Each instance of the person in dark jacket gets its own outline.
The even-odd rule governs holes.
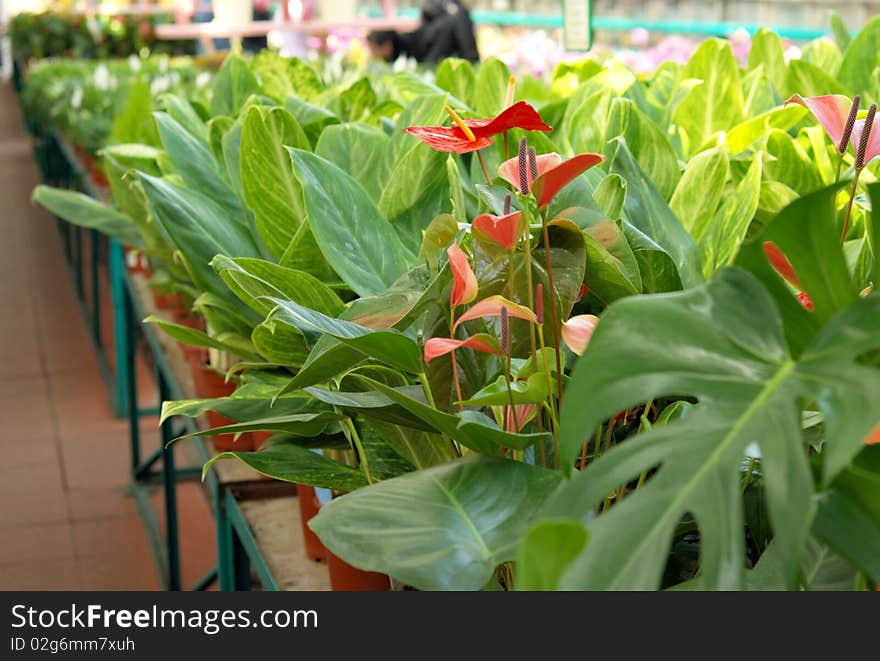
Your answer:
[[[459,0],[429,0],[422,5],[420,28],[411,33],[400,33],[393,31],[373,31],[366,37],[373,56],[391,62],[402,56],[411,57],[422,63],[435,63],[447,57],[458,57],[474,62],[478,61],[479,57],[473,25],[467,7]]]

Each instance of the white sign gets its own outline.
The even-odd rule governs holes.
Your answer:
[[[563,0],[563,12],[564,46],[566,50],[576,50],[585,51],[590,49],[592,45],[591,0]]]

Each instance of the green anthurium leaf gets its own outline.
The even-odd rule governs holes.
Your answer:
[[[753,161],[745,177],[741,180],[733,194],[727,196],[702,233],[698,235],[699,245],[701,250],[704,273],[708,277],[718,269],[733,262],[741,244],[745,240],[748,229],[755,215],[759,203],[762,172],[762,159],[759,155]]]
[[[223,150],[223,137],[234,126],[236,122],[233,118],[224,116],[218,116],[209,120],[207,126],[208,126],[209,144],[212,152],[215,158],[218,162],[225,162]],[[227,177],[229,172],[227,167]]]
[[[603,214],[608,218],[614,220],[618,220],[621,216],[624,206],[626,195],[626,182],[623,178],[616,174],[610,174],[603,179],[594,191],[593,196],[594,200],[599,206]]]
[[[311,386],[303,389],[315,399],[329,405],[358,412],[365,416],[422,431],[434,431],[434,428],[395,403],[384,394],[374,391],[350,391],[330,390],[318,387]],[[418,397],[421,392],[421,388],[416,386],[404,386],[398,388],[400,392],[409,396]]]
[[[726,41],[714,38],[703,41],[690,59],[682,72],[682,79],[697,79],[703,82],[694,87],[680,104],[675,113],[675,120],[687,135],[689,146],[688,153],[694,153],[715,133],[728,130],[743,120],[743,99],[738,65],[733,55],[730,44]]]
[[[421,398],[417,399],[379,382],[364,377],[364,382],[431,426],[438,431],[457,441],[461,444],[484,454],[493,454],[498,447],[508,447],[513,449],[522,450],[537,442],[550,438],[548,433],[524,434],[516,434],[503,431],[488,416],[476,411],[463,411],[458,414],[451,414],[440,411],[429,405]]]
[[[827,38],[819,38],[811,41],[804,45],[801,51],[801,60],[814,65],[833,76],[836,75],[843,58],[840,50],[834,40]]]
[[[561,576],[570,563],[584,551],[589,539],[589,532],[580,521],[563,520],[554,521],[543,521],[532,526],[524,536],[519,546],[516,565],[516,589],[520,591],[550,591],[558,589]]]
[[[285,107],[297,120],[312,145],[316,145],[323,131],[329,126],[340,123],[339,118],[327,109],[309,102],[292,94],[285,100]]]
[[[426,262],[429,266],[431,273],[437,273],[439,268],[440,256],[453,241],[458,233],[458,223],[455,217],[449,214],[441,214],[432,220],[425,231],[419,256],[419,262]]]
[[[181,96],[172,94],[166,94],[161,97],[161,106],[168,115],[191,135],[205,146],[209,146],[209,130],[205,121],[199,114],[191,102]]]
[[[146,246],[137,226],[129,216],[118,211],[112,207],[82,193],[39,185],[33,190],[31,201],[40,204],[54,215],[79,226],[97,230],[127,245],[140,248]]]
[[[841,85],[845,86],[849,91],[850,95],[857,94],[864,95],[872,89],[874,71],[880,62],[880,17],[873,16],[846,47],[839,69],[836,73]],[[822,93],[833,93],[832,89]]]
[[[490,56],[481,62],[477,70],[473,97],[458,97],[463,99],[476,98],[476,111],[480,117],[494,117],[504,110],[504,101],[506,96],[510,72],[506,64],[497,58]]]
[[[292,440],[282,441],[270,444],[256,452],[225,452],[217,455],[206,463],[203,471],[205,474],[215,461],[228,458],[235,458],[257,471],[278,480],[343,491],[353,491],[367,485],[368,481],[362,471],[345,465],[302,447]]]
[[[323,254],[333,268],[353,290],[362,296],[376,295],[382,292],[406,271],[407,265],[415,261],[415,256],[405,247],[388,221],[384,219],[361,186],[347,174],[328,161],[303,150],[289,149],[295,175],[301,186],[308,223]]]
[[[435,82],[437,86],[445,90],[458,99],[468,99],[475,98],[476,78],[473,65],[468,61],[460,58],[450,57],[440,61],[435,73]]]
[[[177,415],[196,417],[208,411],[215,411],[233,420],[240,421],[255,420],[265,416],[268,411],[280,415],[290,415],[315,411],[317,402],[308,395],[301,393],[286,396],[273,401],[274,389],[264,385],[257,389],[239,386],[233,394],[227,397],[207,399],[168,401],[163,402],[161,420],[163,421]]]
[[[515,557],[516,547],[541,502],[560,481],[558,473],[519,462],[487,457],[470,457],[385,481],[334,500],[323,507],[309,525],[332,552],[358,568],[386,573],[419,589],[477,590],[487,583],[498,565]]]
[[[362,120],[368,115],[377,102],[377,97],[368,77],[362,77],[353,83],[347,88],[339,92],[339,103],[342,117],[352,122]]]
[[[334,433],[338,432],[338,422],[345,417],[333,412],[321,412],[319,413],[304,413],[269,417],[237,423],[200,431],[182,436],[179,438],[188,438],[207,435],[236,434],[252,431],[267,431],[282,432],[296,436],[313,437],[329,432]]]
[[[226,176],[224,169],[213,155],[208,144],[200,141],[187,131],[169,115],[163,112],[155,112],[154,116],[164,148],[175,170],[181,177],[189,188],[196,190],[210,198],[227,213],[240,217],[244,217],[244,211]]]
[[[760,28],[753,37],[748,59],[748,69],[753,72],[758,66],[762,67],[766,75],[773,84],[780,96],[784,89],[787,69],[782,42],[779,36],[772,30],[765,28]]]
[[[841,52],[845,52],[852,40],[851,34],[840,15],[835,11],[830,11],[830,21],[834,38],[837,45]]]
[[[822,186],[821,176],[818,169],[802,144],[783,131],[775,129],[770,131],[767,141],[767,153],[774,158],[767,159],[765,170],[768,178],[785,184],[802,195],[813,191]]]
[[[522,404],[538,404],[547,400],[551,387],[548,383],[546,373],[536,373],[523,380],[509,380],[510,387],[508,392],[508,380],[502,375],[460,404],[467,406],[508,406],[511,396],[515,405]],[[553,387],[554,393],[557,388]]]
[[[363,186],[373,201],[377,203],[382,193],[382,185],[379,179],[382,171],[380,164],[390,139],[381,129],[358,123],[346,123],[327,127],[322,133],[316,144],[315,154],[333,163],[349,174]]]
[[[559,442],[562,467],[571,467],[583,444],[596,426],[617,412],[653,398],[674,394],[696,397],[699,402],[686,416],[615,446],[572,480],[548,508],[547,516],[589,516],[597,502],[644,471],[660,467],[646,484],[590,523],[591,544],[564,575],[562,585],[569,588],[654,588],[662,576],[673,531],[685,513],[695,517],[701,536],[700,570],[704,588],[736,588],[743,585],[745,555],[739,467],[751,442],[760,446],[766,503],[788,586],[795,584],[801,551],[814,515],[813,482],[804,452],[801,413],[804,400],[817,402],[827,428],[822,479],[830,481],[847,465],[880,419],[880,413],[868,403],[880,397],[880,372],[857,363],[859,356],[880,346],[880,334],[870,320],[880,313],[880,295],[859,300],[836,316],[798,359],[792,356],[786,344],[780,315],[770,294],[748,272],[728,267],[703,286],[677,294],[623,299],[609,307],[572,375],[563,404]]]
[[[813,530],[816,536],[842,557],[866,573],[874,583],[880,583],[880,563],[876,549],[880,547],[880,519],[846,490],[833,489],[819,495],[817,512]]]
[[[677,269],[682,283],[685,287],[697,286],[703,280],[700,257],[697,245],[688,233],[652,184],[641,170],[627,147],[626,142],[620,139],[609,142],[611,167],[612,172],[619,174],[628,184],[625,205],[625,220],[652,240],[660,248],[669,254]]]
[[[258,352],[268,361],[289,366],[299,366],[304,363],[310,352],[310,347],[302,332],[295,327],[278,319],[269,319],[255,326],[251,334],[251,341]]]
[[[731,154],[737,154],[747,149],[758,140],[767,135],[770,129],[788,130],[804,117],[807,113],[806,109],[798,105],[793,105],[773,109],[748,119],[730,130],[726,138],[726,144]]]
[[[728,158],[727,154],[722,148],[713,148],[699,153],[689,161],[669,203],[670,208],[685,228],[697,239],[702,235],[718,208],[729,175]]]
[[[143,322],[148,323],[154,323],[168,335],[173,338],[188,345],[208,348],[239,353],[243,348],[239,345],[226,344],[218,337],[213,337],[198,329],[164,320],[150,315]],[[258,358],[252,351],[241,357],[251,359]]]
[[[285,320],[302,331],[329,335],[366,355],[381,361],[392,367],[417,375],[423,371],[421,351],[416,342],[395,329],[374,330],[342,319],[332,318],[288,300],[276,298],[269,298],[277,307],[271,316]]]
[[[432,149],[425,145],[409,150],[392,168],[377,205],[381,214],[393,223],[422,202],[425,197],[442,184],[449,184],[445,164],[447,155]],[[445,203],[449,205],[447,193]]]
[[[298,181],[294,177],[287,147],[309,148],[308,140],[299,125],[291,114],[282,108],[269,108],[251,107],[247,112],[241,135],[240,158],[241,179],[244,197],[250,209],[254,211],[257,231],[265,244],[277,259],[283,256],[304,219],[305,213],[302,190]]]
[[[237,116],[240,109],[251,95],[259,93],[260,87],[257,79],[245,60],[240,55],[232,54],[227,57],[212,82],[211,111],[212,115],[224,115],[232,117]]]
[[[366,458],[366,462],[369,467],[370,476],[373,481],[386,480],[413,472],[414,466],[406,459],[398,454],[392,445],[371,426],[359,420],[358,426],[361,444]]]
[[[344,311],[345,307],[339,296],[322,282],[309,274],[282,266],[268,261],[250,258],[232,259],[219,254],[212,260],[211,265],[233,292],[245,303],[265,316],[274,308],[274,304],[266,300],[266,297],[275,297],[293,301],[303,306],[332,317],[336,317]]]
[[[167,180],[140,174],[139,177],[144,189],[152,215],[172,244],[182,255],[195,285],[202,291],[211,291],[222,297],[231,298],[231,307],[246,307],[230,296],[226,287],[210,266],[211,261],[217,253],[241,257],[266,258],[265,248],[257,244],[244,221],[229,217],[225,210],[209,197],[198,191],[184,187]]]
[[[764,71],[765,67],[761,66],[749,72],[742,80],[743,95],[744,99],[743,117],[753,117],[771,111],[779,106],[779,93]]]
[[[835,591],[852,590],[856,587],[857,570],[829,547],[814,537],[809,537],[804,548],[804,553],[801,563],[802,581],[805,589],[812,591]]]
[[[612,100],[606,131],[608,139],[622,136],[642,170],[655,186],[663,198],[668,200],[675,189],[680,177],[677,157],[663,132],[640,111],[634,102],[628,99],[617,98]]]
[[[788,71],[785,81],[783,98],[787,98],[794,94],[799,94],[804,97],[817,96],[828,94],[842,94],[847,95],[847,90],[853,88],[845,87],[837,77],[833,76],[814,65],[798,59],[788,62]]]
[[[247,204],[245,197],[241,169],[241,140],[247,113],[243,112],[236,120],[231,122],[228,128],[223,134],[220,141],[220,155],[216,158],[225,165],[225,171],[233,189],[243,205]],[[212,124],[212,129],[216,126]]]

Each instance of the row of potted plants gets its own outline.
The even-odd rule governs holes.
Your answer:
[[[880,522],[876,399],[880,392],[876,241],[873,106],[843,96],[877,99],[872,75],[880,21],[873,21],[845,49],[826,39],[786,64],[778,36],[766,30],[755,36],[747,67],[740,67],[726,42],[707,39],[684,66],[668,62],[644,79],[617,63],[577,62],[557,66],[539,109],[521,98],[503,63],[446,61],[426,80],[407,71],[327,83],[309,64],[264,53],[249,62],[231,55],[212,81],[208,106],[169,94],[154,116],[160,148],[125,145],[103,153],[116,207],[140,236],[139,247],[165,263],[178,290],[204,319],[204,329],[156,320],[172,337],[213,351],[235,392],[215,399],[165,403],[163,416],[198,415],[210,409],[236,422],[212,429],[213,434],[271,433],[258,450],[238,446],[218,458],[233,457],[274,478],[332,490],[335,496],[309,524],[331,553],[362,570],[384,574],[416,589],[771,588],[869,587],[877,583]],[[58,193],[39,188],[34,197],[59,214]]]

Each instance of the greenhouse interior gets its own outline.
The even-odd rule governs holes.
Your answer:
[[[3,591],[877,591],[880,587],[880,216],[880,129],[880,2],[765,0],[68,0],[0,0],[0,224],[2,228],[0,438],[2,448],[0,586]]]

